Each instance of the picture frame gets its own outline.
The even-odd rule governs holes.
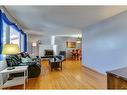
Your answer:
[[[66,47],[69,48],[76,48],[76,42],[66,42]]]

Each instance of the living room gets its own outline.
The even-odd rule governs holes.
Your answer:
[[[2,67],[0,68],[2,76],[1,76],[1,86],[2,86],[2,88],[5,88],[5,89],[18,89],[18,85],[21,85],[19,86],[19,89],[34,89],[34,86],[29,88],[29,84],[21,83],[20,82],[16,84],[13,80],[13,83],[3,82],[9,80],[9,82],[14,79],[14,77],[19,77],[20,75],[23,76],[23,73],[22,72],[25,72],[21,70],[22,72],[19,73],[17,74],[11,74],[11,70],[13,72],[13,69],[15,70],[20,68],[16,68],[16,66],[22,66],[22,68],[21,69],[23,69],[23,66],[29,64],[28,68],[27,81],[29,77],[29,82],[31,80],[33,81],[34,79],[31,78],[40,79],[38,78],[40,76],[43,78],[47,70],[49,71],[47,73],[50,73],[50,66],[49,66],[49,63],[47,63],[49,61],[49,58],[61,58],[61,60],[66,61],[64,63],[72,62],[78,63],[78,65],[77,66],[81,66],[81,58],[82,34],[81,34],[81,31],[78,30],[76,33],[73,33],[76,30],[66,29],[61,33],[54,32],[53,34],[46,32],[45,34],[31,30],[28,30],[26,28],[22,30],[21,25],[18,23],[17,19],[12,16],[9,10],[10,9],[4,6],[1,6],[1,20],[2,26],[2,33],[1,36],[3,39],[1,39],[2,46],[1,46],[1,65],[0,66]],[[10,51],[7,51],[8,48],[12,48],[13,46],[16,53],[16,54],[18,53],[18,55],[14,55],[15,53],[13,52],[13,50]],[[25,64],[23,62],[25,59],[23,58],[28,57],[29,61],[31,62],[25,62]],[[5,71],[5,72],[2,71],[5,70],[8,66],[11,67],[11,68],[8,69],[8,72]],[[43,86],[40,88],[38,86],[35,89],[42,89],[43,88]],[[66,33],[66,31],[73,31],[71,33]],[[63,69],[65,69],[64,66],[63,67],[62,66],[60,71]],[[9,73],[9,76],[7,76],[7,74],[4,75],[4,73]],[[55,69],[55,71],[58,71],[59,74],[59,70],[58,69]],[[22,84],[27,85],[27,87],[23,86]],[[48,64],[48,67],[45,65],[45,63]],[[17,44],[19,46],[13,45],[13,44]],[[46,88],[46,89],[49,89],[49,87]],[[6,84],[10,84],[6,86]],[[75,51],[75,52],[72,52],[72,51]],[[32,60],[30,60],[30,57]],[[68,87],[64,89],[67,89]],[[10,54],[8,53],[11,52]],[[48,52],[49,50],[50,52]],[[5,55],[7,55],[6,57]],[[72,57],[74,58],[72,59]],[[71,66],[72,64],[70,64]],[[13,68],[11,66],[13,66]],[[24,68],[26,68],[25,66]],[[24,75],[24,77],[26,76]],[[17,80],[16,82],[18,82]],[[48,54],[48,55],[45,55]],[[19,61],[19,62],[16,62]],[[40,83],[40,82],[37,82]],[[5,85],[2,85],[5,84]],[[57,30],[58,31],[58,29]],[[47,53],[46,52],[47,51]],[[10,71],[9,70],[10,69]]]
[[[126,13],[127,7],[125,6],[0,6],[0,28],[0,44],[1,42],[0,49],[0,72],[1,88],[4,89],[67,89],[126,89],[126,72],[125,74],[127,64],[126,61],[126,38],[127,22],[126,18],[127,12]],[[120,80],[121,83],[115,83],[112,81],[116,80]],[[116,79],[119,77],[120,75],[120,79]],[[114,80],[111,79],[114,78]]]

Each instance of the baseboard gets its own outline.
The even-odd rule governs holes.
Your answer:
[[[103,76],[106,76],[106,74],[100,72],[92,68],[82,65],[83,67],[89,69],[90,70]]]

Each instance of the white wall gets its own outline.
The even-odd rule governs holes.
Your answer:
[[[44,56],[45,50],[53,50],[54,51],[54,55],[57,55],[57,45],[39,45],[39,57]]]
[[[83,51],[83,63],[84,65],[94,69],[102,73],[104,73],[107,71],[123,67],[127,66],[127,12],[125,12],[118,15],[104,21],[88,28],[83,31],[83,43],[82,47]]]
[[[35,43],[39,40],[40,40],[42,36],[29,34],[28,37],[28,50],[29,54],[32,54],[32,49],[33,49],[32,45],[33,41]],[[34,48],[37,56],[39,53],[39,49],[38,51],[39,47],[40,46],[38,46],[34,47]]]
[[[41,45],[44,45],[42,46],[46,45],[45,46],[50,45],[51,45],[51,34],[50,36],[46,35],[42,36],[44,35],[41,35],[29,34],[28,41],[28,45],[29,43],[28,47],[29,49],[28,50],[31,55],[32,51],[32,42],[36,42],[36,44],[38,40],[41,40]],[[39,46],[38,44],[35,48],[34,46],[35,52],[36,54],[34,55],[39,55]],[[36,32],[36,31],[35,30],[35,32]],[[42,53],[42,55],[43,55],[43,54]]]
[[[41,35],[29,34],[29,40],[28,38],[29,48],[29,53],[31,53],[32,48],[31,47],[31,43],[34,42],[38,42],[36,41],[41,40],[42,44],[42,46],[47,47],[45,46],[52,45],[51,39],[52,40],[51,38],[53,37],[51,35],[47,36],[49,35]],[[56,54],[58,54],[60,50],[61,51],[65,51],[69,52],[71,49],[70,48],[66,48],[66,42],[69,41],[76,41],[76,38],[74,37],[63,37],[59,36],[61,37],[57,36],[56,36],[54,40],[56,42],[54,43],[57,48],[56,51],[55,55]],[[39,54],[40,56],[39,51],[39,47],[36,47],[36,52],[39,52],[36,54]],[[77,44],[77,48],[81,48],[81,44]],[[69,53],[67,53],[67,57],[71,56],[69,54]],[[45,48],[41,48],[42,50]],[[42,54],[40,55],[44,55],[43,54],[41,51]]]

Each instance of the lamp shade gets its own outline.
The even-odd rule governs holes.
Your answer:
[[[33,47],[37,46],[37,45],[34,41],[32,44]]]
[[[20,53],[20,49],[18,45],[16,44],[5,44],[3,48],[2,54],[16,54]]]

